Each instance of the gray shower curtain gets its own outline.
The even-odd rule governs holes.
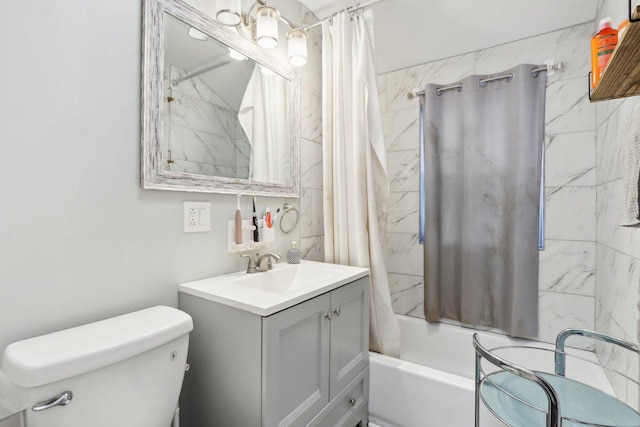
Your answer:
[[[424,258],[425,280],[425,315],[427,320],[452,319],[469,324],[499,328],[515,336],[536,336],[538,329],[538,239],[541,160],[544,135],[544,106],[546,75],[540,72],[535,78],[530,71],[537,66],[526,64],[492,76],[471,76],[462,80],[462,90],[447,90],[438,95],[435,90],[443,85],[426,85],[424,99],[424,153],[425,229]],[[481,87],[480,79],[513,73],[513,79],[492,81]]]

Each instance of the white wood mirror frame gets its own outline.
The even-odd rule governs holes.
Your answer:
[[[284,61],[277,58],[233,30],[222,25],[181,0],[144,0],[143,23],[142,86],[141,100],[142,105],[141,172],[142,188],[149,189],[213,193],[239,193],[255,195],[290,197],[299,197],[300,105],[300,72]],[[260,64],[265,66],[291,82],[290,98],[291,106],[291,177],[286,185],[242,179],[203,175],[165,170],[163,166],[163,151],[162,146],[164,95],[163,89],[164,45],[164,21],[166,13],[243,54]]]

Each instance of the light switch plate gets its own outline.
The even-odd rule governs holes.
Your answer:
[[[183,230],[185,233],[194,232],[207,232],[211,230],[211,202],[189,202],[185,201],[183,204]]]

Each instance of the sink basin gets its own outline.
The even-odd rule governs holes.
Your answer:
[[[267,316],[368,275],[370,270],[363,268],[303,260],[300,264],[290,264],[282,263],[274,264],[273,270],[249,274],[244,271],[222,275],[192,282],[181,284],[179,288],[181,294],[186,294],[216,302],[232,307],[244,310],[262,316]]]
[[[234,283],[241,286],[246,286],[254,290],[258,290],[278,294],[287,293],[297,289],[302,289],[313,287],[316,282],[323,281],[329,281],[339,278],[342,273],[341,271],[329,268],[330,264],[320,267],[313,264],[303,263],[304,264],[278,266],[273,270],[251,274],[244,275],[237,278]]]

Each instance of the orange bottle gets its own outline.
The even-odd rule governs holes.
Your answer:
[[[614,50],[618,40],[618,31],[612,28],[612,22],[611,17],[602,19],[599,23],[599,32],[591,39],[591,43],[592,87],[595,89],[599,82],[601,77],[604,72]]]
[[[628,19],[624,19],[618,27],[618,41],[619,43],[622,39],[624,35],[624,33],[629,23],[629,21]]]

